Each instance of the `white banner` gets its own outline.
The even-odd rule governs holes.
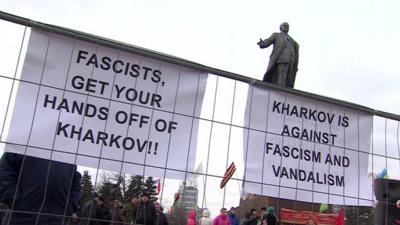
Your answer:
[[[372,191],[372,178],[368,176],[368,166],[372,126],[372,116],[349,109],[302,97],[282,92],[254,87],[249,88],[245,119],[244,146],[245,172],[245,192],[267,196],[309,202],[324,203],[346,205],[366,205],[371,206],[374,198]]]
[[[164,168],[172,169],[165,176],[175,178],[183,178],[186,171],[193,171],[197,142],[198,122],[207,79],[206,73],[129,53],[37,30],[32,31],[17,94],[10,128],[7,139],[6,151],[13,152],[85,166],[132,174],[163,177]]]

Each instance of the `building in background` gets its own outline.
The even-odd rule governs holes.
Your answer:
[[[178,207],[183,209],[183,211],[187,212],[193,210],[198,210],[197,203],[198,205],[198,193],[197,184],[198,183],[189,181],[187,182],[182,182],[179,187],[179,189],[175,196],[179,196],[175,205]]]
[[[201,211],[197,205],[198,203],[198,194],[197,183],[194,181],[183,181],[179,186],[178,192],[175,193],[173,206],[172,206],[170,211],[169,220],[171,225],[175,225],[186,224],[187,215],[190,211],[194,210],[197,212],[197,216],[201,215]]]

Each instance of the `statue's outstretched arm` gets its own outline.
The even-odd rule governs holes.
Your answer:
[[[272,36],[268,38],[263,40],[260,38],[260,41],[256,44],[258,44],[260,48],[266,48],[268,47],[275,42],[275,38],[276,39],[274,34],[272,35],[270,35]]]

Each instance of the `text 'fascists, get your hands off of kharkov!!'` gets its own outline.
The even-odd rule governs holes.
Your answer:
[[[119,110],[115,114],[111,115],[108,107],[78,101],[46,94],[43,103],[43,107],[55,110],[62,110],[68,113],[78,114],[82,116],[104,120],[112,119],[119,124],[127,124],[131,126],[134,124],[140,128],[149,129],[149,126],[153,126],[157,132],[165,132],[170,133],[177,128],[178,123],[173,121],[169,121],[159,118],[152,118],[151,115],[142,114],[130,111]],[[57,127],[56,134],[67,138],[74,139],[84,142],[112,147],[119,149],[143,151],[146,149],[150,153],[157,154],[158,142],[126,136],[119,135],[102,131],[95,131],[77,126],[68,123],[58,122]],[[103,96],[108,89],[115,93],[116,101],[128,101],[132,104],[150,108],[161,108],[163,97],[158,94],[119,84],[112,84],[112,83],[79,75],[74,75],[71,80],[71,85],[75,90],[84,91],[99,96]],[[150,81],[162,88],[166,84],[162,79],[162,70],[140,65],[118,59],[114,60],[110,57],[105,56],[99,57],[94,53],[82,50],[79,50],[74,63],[92,67],[107,71],[111,71],[117,76],[129,76],[133,78]]]

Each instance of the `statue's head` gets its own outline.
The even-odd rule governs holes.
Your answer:
[[[280,27],[280,31],[286,33],[288,33],[289,29],[289,24],[286,22],[285,22],[281,24]]]

